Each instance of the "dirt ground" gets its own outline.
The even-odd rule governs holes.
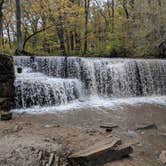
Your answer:
[[[166,150],[166,108],[155,105],[139,105],[141,106],[124,107],[123,109],[111,110],[102,108],[96,109],[87,109],[73,110],[63,113],[35,115],[23,114],[14,114],[14,118],[10,121],[4,122],[0,120],[0,166],[38,166],[46,164],[48,161],[51,153],[55,153],[58,157],[59,162],[62,165],[67,165],[66,161],[66,157],[71,154],[80,150],[85,149],[99,141],[110,138],[113,135],[119,137],[124,142],[132,144],[134,151],[130,158],[105,164],[105,166],[161,166],[165,165],[158,159],[161,151]],[[119,127],[114,129],[111,133],[108,133],[99,127],[102,123],[113,123],[118,125]],[[136,131],[135,130],[139,125],[146,124],[150,124],[154,123],[157,127],[157,129],[155,128]],[[44,157],[40,157],[41,151]]]

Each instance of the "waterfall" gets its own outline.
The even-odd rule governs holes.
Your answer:
[[[82,89],[80,80],[74,79],[66,79],[49,77],[44,74],[37,72],[32,72],[34,71],[30,68],[24,68],[21,74],[16,73],[15,88],[15,99],[16,107],[19,108],[25,108],[30,107],[35,105],[46,106],[58,105],[70,102],[70,101],[78,99],[82,94],[81,89]]]
[[[83,98],[88,99],[89,96],[99,96],[103,98],[120,98],[125,97],[148,96],[159,96],[166,95],[166,60],[155,60],[133,59],[118,59],[96,58],[62,57],[29,57],[21,56],[19,57],[14,57],[15,64],[16,68],[20,67],[24,68],[22,74],[16,73],[15,88],[15,95],[16,107],[19,108],[23,107],[25,108],[37,105],[43,106],[44,105],[49,106],[54,105],[58,105]]]

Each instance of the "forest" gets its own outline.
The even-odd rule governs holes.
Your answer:
[[[0,0],[0,166],[166,166],[166,66],[166,0]]]
[[[92,0],[30,0],[0,0],[0,52],[10,54],[25,54],[48,55],[84,56],[125,57],[147,57],[147,58],[151,57],[164,58],[166,54],[166,0],[160,0]]]

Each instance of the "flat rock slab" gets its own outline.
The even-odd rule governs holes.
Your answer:
[[[140,125],[135,129],[136,131],[139,130],[145,130],[154,129],[158,129],[157,125],[153,123],[151,124],[144,124]]]
[[[118,127],[118,125],[110,123],[108,123],[100,125],[100,128],[107,129],[113,129]]]
[[[116,160],[122,159],[124,157],[128,156],[133,150],[131,146],[123,145],[121,145],[121,140],[117,138],[113,138],[108,140],[108,139],[101,142],[99,142],[92,146],[86,149],[74,154],[70,156],[69,157],[68,159],[71,165],[76,166],[99,166],[111,161]]]

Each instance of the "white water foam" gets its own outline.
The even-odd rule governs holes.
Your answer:
[[[86,58],[70,57],[67,58],[63,57],[15,57],[15,63],[16,67],[21,67],[23,70],[21,74],[16,72],[15,91],[15,101],[17,109],[13,110],[15,112],[24,112],[33,114],[44,113],[51,113],[72,110],[76,110],[89,108],[100,109],[100,110],[105,108],[110,109],[122,109],[127,106],[134,106],[146,104],[155,105],[166,106],[166,60],[122,59]]]
[[[129,106],[135,106],[147,104],[152,105],[162,106],[166,106],[166,96],[152,96],[150,97],[138,97],[128,98],[110,99],[106,99],[98,97],[91,97],[90,99],[83,101],[78,101],[70,102],[70,103],[57,106],[45,107],[35,106],[31,108],[21,109],[15,109],[11,111],[14,112],[19,113],[38,114],[44,114],[51,113],[64,112],[74,110],[80,110],[84,108],[84,109],[93,108],[96,110],[97,109],[108,109],[113,110],[126,108],[124,107]]]

